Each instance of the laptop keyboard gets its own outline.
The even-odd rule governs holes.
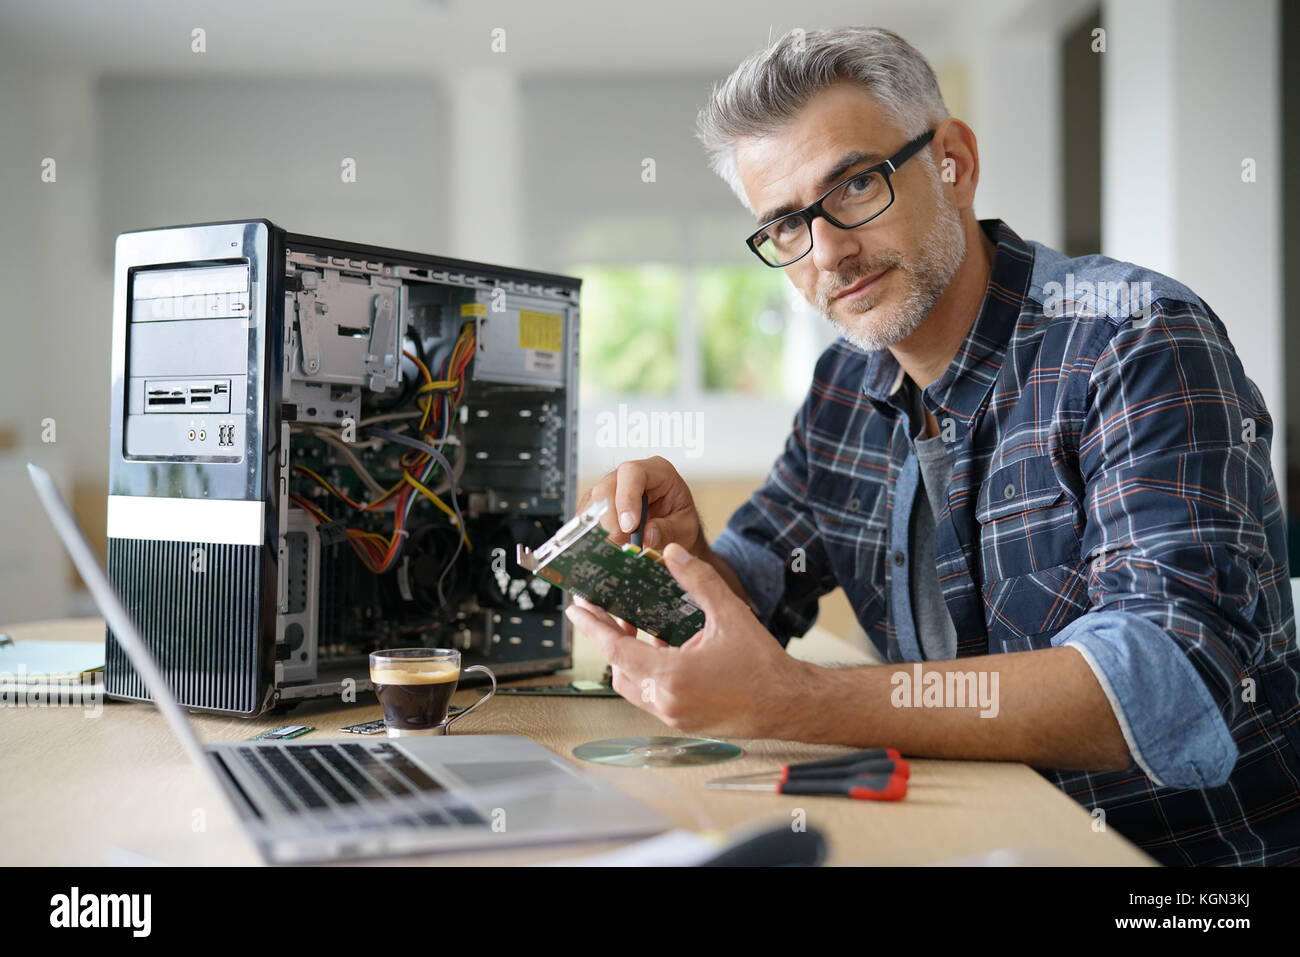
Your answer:
[[[396,825],[445,827],[486,825],[486,821],[472,808],[460,801],[425,810],[403,808],[400,813],[386,812],[384,804],[389,798],[408,798],[417,794],[446,794],[446,789],[393,745],[381,742],[369,747],[356,744],[305,744],[270,748],[241,747],[235,750],[241,761],[257,776],[284,811],[291,813],[347,808],[349,824],[366,828]]]

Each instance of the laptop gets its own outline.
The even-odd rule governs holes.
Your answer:
[[[539,744],[519,735],[464,735],[372,740],[201,743],[48,472],[29,463],[28,470],[44,508],[108,623],[188,757],[198,765],[227,808],[267,863],[285,864],[333,861],[440,851],[641,836],[667,830],[672,822],[607,784],[584,774]]]

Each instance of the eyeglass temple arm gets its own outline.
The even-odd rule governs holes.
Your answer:
[[[930,129],[907,143],[898,153],[886,160],[886,164],[889,168],[891,175],[902,165],[930,141],[935,133],[935,129]]]

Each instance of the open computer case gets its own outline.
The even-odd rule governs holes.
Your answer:
[[[367,654],[380,647],[456,647],[465,664],[486,664],[502,677],[544,673],[571,666],[571,634],[559,591],[515,564],[515,545],[545,543],[575,506],[579,281],[573,278],[288,233],[263,219],[134,231],[117,237],[115,267],[108,516],[108,571],[184,707],[250,716],[326,695],[350,700],[369,688]],[[148,699],[146,688],[109,632],[106,650],[106,692],[116,698]]]

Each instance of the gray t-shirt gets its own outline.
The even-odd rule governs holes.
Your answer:
[[[935,560],[935,543],[936,517],[942,510],[951,476],[952,466],[942,436],[919,438],[925,427],[925,409],[919,390],[909,376],[904,376],[902,387],[914,429],[913,448],[918,459],[920,482],[911,517],[911,565],[910,588],[914,623],[924,660],[948,660],[956,657],[956,633],[938,581]]]

